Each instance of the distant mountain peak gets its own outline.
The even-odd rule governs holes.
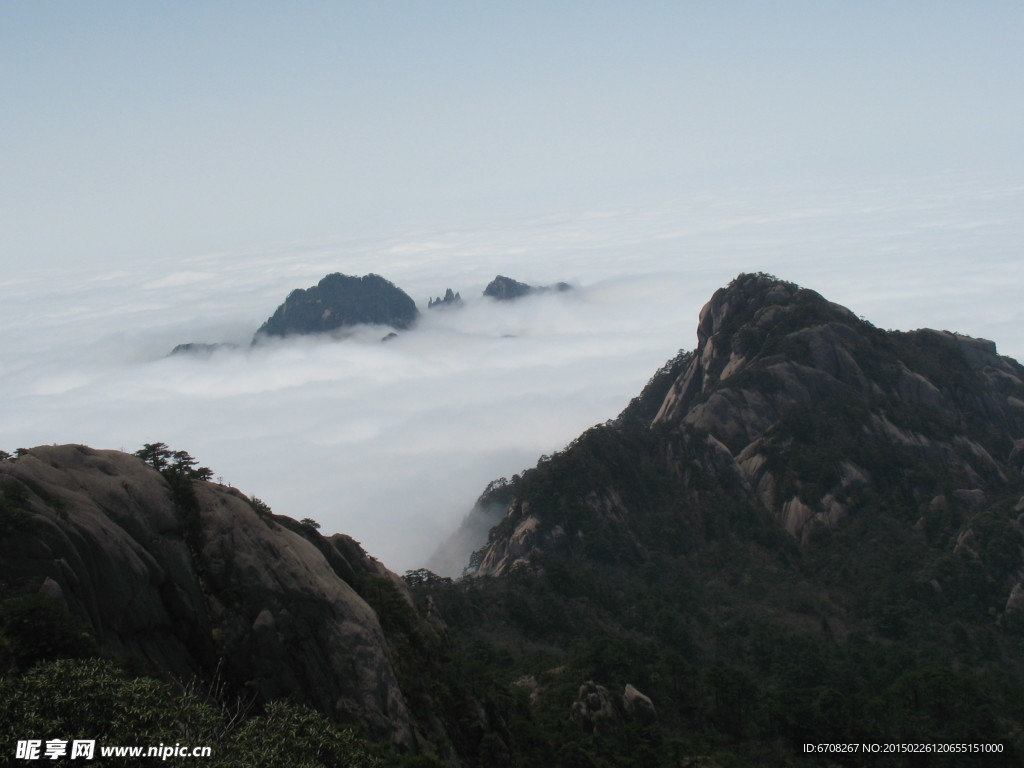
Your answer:
[[[532,286],[502,275],[497,275],[485,289],[482,295],[501,301],[509,301],[533,294],[551,292],[562,292],[571,290],[572,286],[567,283],[559,282],[552,286]]]
[[[357,277],[333,272],[320,280],[318,284],[309,288],[293,290],[275,312],[257,331],[254,341],[266,336],[283,336],[330,332],[360,324],[387,325],[400,330],[410,327],[418,317],[418,311],[414,301],[402,290],[381,276],[374,274]]]
[[[428,301],[428,309],[458,306],[462,304],[462,300],[461,296],[458,292],[454,292],[451,288],[448,288],[443,297],[431,298]]]

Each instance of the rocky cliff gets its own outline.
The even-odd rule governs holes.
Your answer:
[[[231,487],[191,480],[186,491],[135,456],[74,445],[34,448],[0,464],[0,486],[4,489],[0,546],[0,581],[8,591],[41,593],[58,602],[92,629],[104,654],[176,678],[221,676],[228,684],[267,700],[292,696],[343,721],[365,723],[375,735],[407,748],[416,747],[415,728],[393,666],[393,655],[377,613],[359,593],[385,591],[408,601],[405,585],[345,536],[322,537],[310,527],[276,515]]]
[[[555,462],[565,464],[597,443],[621,444],[621,427],[627,423],[643,425],[651,438],[643,444],[665,471],[654,482],[696,502],[709,484],[742,497],[752,514],[767,514],[800,544],[837,527],[861,507],[887,497],[905,506],[911,522],[924,526],[937,509],[954,507],[963,513],[1020,484],[1024,455],[1024,367],[998,354],[992,342],[943,331],[885,332],[814,292],[764,275],[743,275],[713,296],[700,313],[697,350],[674,357],[619,419],[618,424],[586,436]],[[514,563],[530,559],[532,552],[575,543],[581,533],[540,514],[536,501],[520,495],[511,504],[500,535],[478,557],[480,574],[505,574]],[[581,504],[619,528],[626,541],[636,536],[620,489],[597,484]]]
[[[406,293],[384,278],[373,274],[357,277],[334,273],[323,278],[318,284],[307,289],[295,289],[256,333],[255,341],[264,336],[282,336],[330,332],[360,324],[373,324],[386,325],[400,330],[410,327],[418,317],[418,311],[414,302]]]

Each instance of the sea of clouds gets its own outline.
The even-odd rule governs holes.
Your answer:
[[[564,446],[583,430],[617,415],[666,358],[694,345],[698,312],[713,292],[743,271],[766,271],[818,291],[884,328],[938,327],[993,339],[1002,354],[1024,359],[1023,187],[941,176],[847,188],[787,187],[690,196],[660,204],[494,221],[457,228],[403,232],[248,252],[186,255],[172,261],[27,269],[0,277],[0,419],[3,450],[67,442],[134,451],[147,441],[187,450],[220,479],[268,502],[276,513],[318,519],[324,533],[347,532],[395,571],[419,567],[459,523],[489,480],[516,473]],[[387,328],[362,328],[345,341],[308,337],[248,346],[253,333],[292,289],[311,286],[329,272],[383,275],[414,297],[424,316],[417,327],[381,344]],[[496,273],[536,285],[567,281],[576,289],[499,304],[480,296]],[[180,342],[226,342],[242,345],[207,355],[166,356]],[[463,294],[463,308],[426,311],[427,299],[450,288]]]

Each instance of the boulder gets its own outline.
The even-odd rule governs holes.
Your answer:
[[[631,684],[626,684],[622,699],[624,712],[628,718],[633,719],[644,724],[651,724],[657,721],[657,713],[653,703],[650,698],[642,693]]]
[[[605,731],[614,727],[618,724],[618,716],[607,688],[592,681],[587,681],[580,686],[577,698],[573,703],[570,710],[570,717],[573,722],[585,730],[594,733]]]

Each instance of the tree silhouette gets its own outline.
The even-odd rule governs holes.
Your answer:
[[[213,472],[210,468],[203,466],[197,467],[198,461],[186,451],[182,450],[172,451],[165,442],[145,443],[143,447],[132,454],[141,459],[166,476],[183,477],[204,481],[212,480]]]
[[[140,449],[133,454],[152,466],[155,470],[162,471],[168,466],[169,461],[173,455],[166,443],[160,442],[155,443],[145,443],[142,449]]]

